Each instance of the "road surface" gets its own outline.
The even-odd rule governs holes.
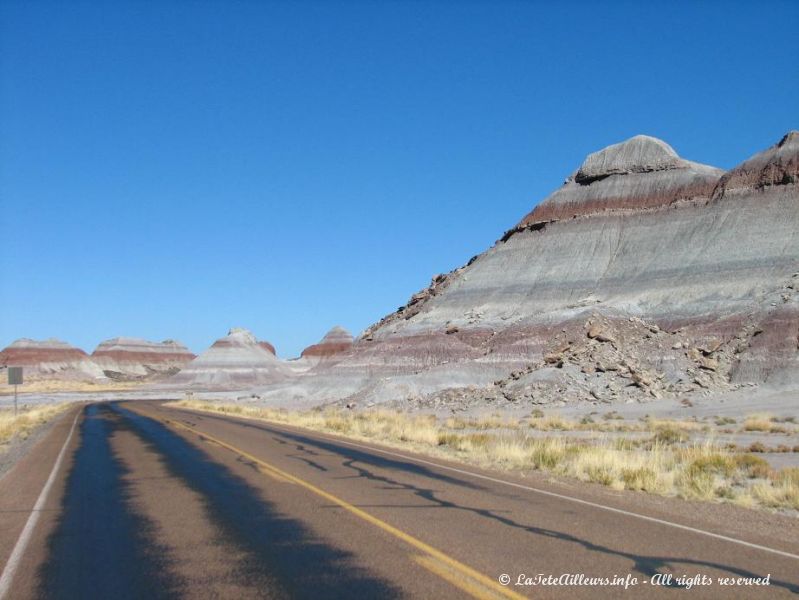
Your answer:
[[[729,507],[701,505],[547,481],[542,475],[524,479],[288,427],[166,407],[159,402],[129,401],[75,406],[0,483],[0,595],[9,598],[382,598],[697,598],[779,598],[799,595],[799,549],[796,519]],[[766,578],[770,585],[720,585],[719,578]],[[697,576],[713,583],[701,586]]]

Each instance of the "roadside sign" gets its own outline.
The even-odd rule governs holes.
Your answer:
[[[8,367],[8,385],[23,385],[23,367]]]
[[[23,367],[8,367],[8,385],[14,385],[14,413],[16,418],[18,413],[17,402],[17,387],[23,383]]]

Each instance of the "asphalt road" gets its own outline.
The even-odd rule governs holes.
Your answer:
[[[0,597],[25,598],[489,598],[778,598],[799,595],[799,536],[796,519],[735,508],[692,504],[547,481],[543,476],[521,479],[283,426],[172,409],[155,402],[112,402],[75,407],[0,483]],[[720,585],[718,578],[757,578],[769,576],[768,586]],[[515,585],[520,577],[550,576],[562,585]],[[698,586],[697,575],[713,582]],[[608,579],[603,586],[587,578]]]

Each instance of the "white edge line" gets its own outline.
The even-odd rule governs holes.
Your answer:
[[[83,410],[79,409],[73,421],[70,431],[58,455],[48,478],[40,493],[29,517],[0,576],[0,600],[6,597],[10,589],[15,574],[20,562],[29,543],[50,491],[53,485],[69,444],[74,432],[75,426]]]
[[[612,507],[570,496],[492,477],[414,457],[365,445],[343,440],[338,437],[329,436],[325,433],[299,427],[295,427],[299,430],[328,437],[329,440],[342,444],[404,459],[408,461],[433,466],[437,468],[493,482],[592,507],[687,531],[794,559],[799,560],[799,555],[764,546],[727,536],[626,510]],[[278,429],[285,426],[269,421],[260,421]],[[216,414],[210,412],[187,410],[200,414]],[[233,419],[237,417],[224,415],[216,415]],[[241,419],[245,421],[258,421],[254,419]]]

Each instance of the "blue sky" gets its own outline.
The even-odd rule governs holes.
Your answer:
[[[641,132],[662,137],[686,158],[728,168],[777,141],[789,129],[799,127],[799,37],[799,3],[793,2],[382,2],[5,2],[0,14],[0,346],[20,337],[60,337],[89,351],[101,340],[122,334],[152,339],[177,338],[199,352],[233,326],[243,326],[275,344],[281,356],[293,356],[337,323],[356,333],[403,303],[435,274],[457,267],[487,247],[563,181],[588,153]]]

